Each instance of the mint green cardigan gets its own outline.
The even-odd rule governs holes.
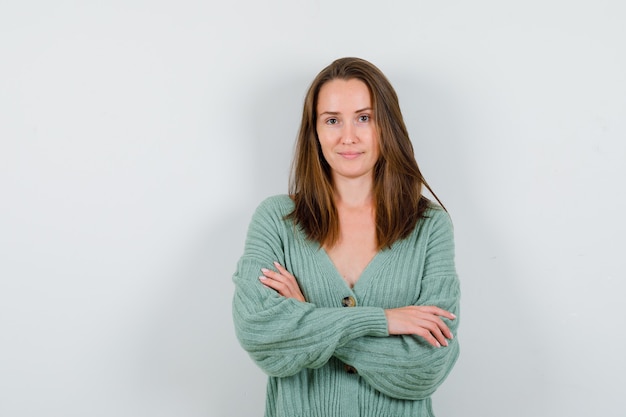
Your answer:
[[[318,243],[308,240],[302,231],[284,218],[293,208],[293,202],[287,195],[269,197],[259,205],[250,224],[244,250],[234,275],[233,317],[237,336],[242,346],[263,371],[269,375],[265,417],[418,417],[433,416],[430,397],[450,372],[459,354],[459,346],[456,337],[445,347],[435,348],[416,336],[389,336],[384,309],[414,305],[435,305],[459,315],[460,290],[454,263],[454,248],[452,224],[446,212],[432,204],[409,237],[376,254],[352,289],[348,286]],[[307,303],[284,297],[260,283],[261,268],[271,268],[276,260],[296,277]],[[451,321],[444,319],[455,336],[459,318]]]

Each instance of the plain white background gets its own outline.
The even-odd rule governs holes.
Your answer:
[[[626,380],[624,314],[626,131],[626,7],[621,0],[433,1],[330,1],[326,0],[160,1],[108,1],[0,1],[0,414],[4,416],[241,417],[262,416],[265,378],[235,340],[231,318],[232,277],[252,211],[265,196],[286,192],[288,171],[304,93],[316,73],[337,57],[358,55],[377,64],[396,87],[422,170],[449,210],[455,223],[458,268],[463,290],[460,361],[433,401],[438,417],[624,416]]]

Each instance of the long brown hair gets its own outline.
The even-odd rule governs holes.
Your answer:
[[[370,92],[376,126],[378,130],[380,155],[374,169],[374,189],[376,232],[378,249],[389,247],[395,242],[408,236],[424,214],[429,202],[422,194],[422,187],[426,187],[439,203],[443,206],[422,176],[414,156],[414,151],[403,119],[395,90],[385,76],[376,66],[362,59],[349,57],[336,60],[320,72],[312,83],[305,97],[302,119],[295,150],[289,186],[289,192],[295,202],[295,208],[287,217],[303,228],[308,238],[323,245],[333,246],[339,238],[339,220],[334,198],[331,170],[322,153],[316,130],[317,116],[317,103],[320,90],[325,83],[335,79],[349,80],[358,79],[366,84]]]

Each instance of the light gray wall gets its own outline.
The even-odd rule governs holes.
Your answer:
[[[434,398],[437,416],[624,416],[626,380],[624,314],[625,271],[626,81],[626,7],[622,1],[390,1],[152,1],[0,1],[0,416],[222,417],[262,415],[265,378],[238,345],[230,321],[231,275],[242,250],[247,222],[260,199],[284,191],[305,88],[317,72],[335,58],[348,55],[370,59],[387,74],[398,91],[421,168],[450,211],[456,227],[458,269],[463,282],[462,355],[453,373]]]

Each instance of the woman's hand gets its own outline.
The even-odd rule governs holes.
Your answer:
[[[294,276],[290,273],[282,266],[277,262],[273,262],[278,272],[264,268],[260,271],[264,274],[258,278],[266,287],[276,290],[281,295],[288,298],[293,298],[304,303],[305,299]]]
[[[448,340],[453,338],[451,331],[441,318],[444,317],[453,320],[457,317],[453,314],[435,306],[409,306],[405,307],[385,310],[385,314],[388,322],[388,330],[390,335],[417,335],[422,337],[429,343],[435,347],[448,346]]]

